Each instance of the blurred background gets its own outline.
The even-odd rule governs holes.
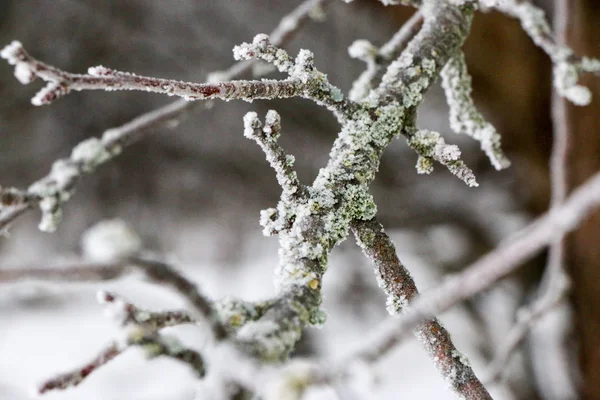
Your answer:
[[[169,257],[215,299],[231,294],[250,301],[273,295],[271,273],[277,262],[277,239],[262,237],[258,211],[275,205],[281,192],[260,148],[243,137],[242,115],[252,110],[263,116],[270,107],[282,114],[282,146],[295,156],[300,180],[309,185],[325,162],[339,126],[331,114],[307,100],[213,103],[211,108],[198,107],[177,124],[157,129],[79,183],[75,196],[64,206],[64,219],[55,235],[37,231],[38,212],[22,217],[0,241],[0,268],[54,267],[79,254],[80,235],[93,224],[107,218],[121,218],[139,233],[147,247]],[[400,257],[424,291],[448,274],[462,269],[547,208],[549,196],[548,161],[553,139],[550,114],[551,66],[546,56],[532,44],[517,22],[496,13],[478,14],[464,49],[473,79],[475,102],[502,134],[504,148],[514,166],[496,173],[475,141],[449,131],[447,107],[439,83],[432,87],[419,111],[419,126],[443,132],[447,142],[460,145],[466,163],[475,171],[480,187],[469,188],[439,165],[431,176],[419,176],[414,168],[416,157],[401,137],[387,149],[372,189],[382,221],[396,243]],[[125,0],[110,2],[87,0],[1,0],[0,5],[0,45],[18,39],[33,56],[71,72],[84,72],[89,66],[100,65],[140,74],[191,81],[204,81],[208,73],[225,69],[233,62],[232,47],[270,30],[301,1],[269,1]],[[89,359],[118,332],[94,300],[98,288],[114,290],[140,306],[158,309],[183,307],[179,297],[133,276],[102,284],[0,283],[0,399],[29,399],[27,390],[46,378]],[[501,399],[574,398],[571,375],[579,362],[585,398],[600,398],[600,374],[600,245],[600,224],[596,215],[568,240],[568,259],[573,279],[572,308],[565,305],[541,322],[508,366],[505,381],[494,386],[493,393]],[[54,160],[68,155],[75,144],[173,100],[165,96],[128,92],[87,92],[70,94],[49,106],[35,107],[29,103],[41,83],[23,86],[13,77],[11,66],[0,62],[0,185],[24,188],[47,173]],[[298,355],[342,356],[387,313],[372,270],[350,239],[333,251],[324,287],[324,306],[329,318],[323,329],[308,329],[297,351]],[[327,8],[325,21],[309,21],[284,47],[292,54],[305,47],[315,52],[316,66],[346,92],[365,66],[347,55],[347,47],[356,39],[367,39],[377,45],[384,43],[413,12],[405,7],[383,7],[373,0],[334,2]],[[534,296],[546,260],[542,254],[498,286],[441,316],[458,346],[470,359],[476,372],[483,371],[513,323],[516,310]],[[132,349],[73,389],[46,395],[49,399],[201,399],[203,390],[187,368],[169,360],[144,361],[142,354]],[[360,370],[350,387],[337,390],[316,387],[306,398],[390,398],[440,399],[454,396],[419,346],[411,341],[400,346],[367,374]],[[600,83],[589,76],[581,79],[596,95],[590,107],[569,109],[571,137],[568,166],[570,188],[576,187],[600,167]],[[569,42],[578,54],[600,57],[600,5],[592,0],[572,0]],[[202,340],[194,328],[172,328],[190,346],[201,346]],[[571,367],[568,376],[549,369],[553,359]],[[552,331],[554,320],[569,321],[567,334]],[[538,3],[552,16],[552,1]]]

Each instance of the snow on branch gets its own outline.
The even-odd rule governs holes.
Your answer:
[[[387,296],[387,307],[390,314],[397,315],[405,311],[418,296],[418,290],[410,273],[399,260],[393,243],[380,224],[375,218],[369,221],[355,221],[352,226],[357,242],[368,259],[373,264],[378,283]],[[436,318],[418,324],[413,332],[447,382],[460,398],[476,400],[491,399],[486,389],[475,375],[468,361],[455,347],[449,334]]]
[[[410,147],[416,151],[419,156],[417,163],[417,172],[427,174],[433,172],[433,162],[434,160],[445,166],[450,172],[466,183],[469,187],[476,187],[478,184],[472,170],[468,168],[460,158],[461,152],[457,145],[447,145],[444,140],[438,132],[423,129],[417,131],[408,137],[408,143]]]
[[[501,148],[501,137],[492,124],[487,121],[475,107],[471,94],[472,89],[471,80],[462,51],[460,51],[448,61],[441,74],[443,86],[450,110],[450,126],[457,133],[465,133],[480,142],[481,148],[486,154],[494,167],[498,170],[506,168],[510,165]]]
[[[590,104],[592,94],[588,88],[577,83],[580,73],[593,73],[600,76],[600,60],[592,58],[575,56],[571,49],[556,42],[543,10],[528,1],[503,0],[501,1],[492,1],[489,5],[506,14],[519,20],[523,28],[537,46],[541,48],[551,59],[554,65],[553,69],[554,77],[554,86],[558,93],[574,104],[582,106]]]

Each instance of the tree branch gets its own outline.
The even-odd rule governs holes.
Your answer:
[[[26,52],[20,42],[14,40],[10,45],[6,46],[0,53],[11,65],[15,65],[15,74],[21,83],[27,84],[39,78],[49,83],[32,98],[32,104],[39,105],[48,104],[72,91],[93,90],[104,90],[108,91],[127,90],[145,91],[181,97],[189,101],[215,99],[226,100],[239,99],[246,100],[284,98],[298,96],[304,89],[302,82],[294,79],[250,81],[235,81],[215,83],[195,83],[143,76],[114,70],[100,66],[88,68],[88,74],[76,74],[64,71],[35,59]]]
[[[352,226],[357,242],[374,267],[378,283],[387,296],[387,307],[390,314],[397,315],[405,311],[418,296],[418,290],[410,273],[402,264],[398,258],[394,244],[376,219],[368,221],[355,221]],[[466,357],[457,350],[452,342],[450,335],[436,318],[420,323],[415,327],[414,334],[436,366],[441,374],[460,398],[478,400],[492,398],[475,375]]]

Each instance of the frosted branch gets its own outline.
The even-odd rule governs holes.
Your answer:
[[[111,304],[111,315],[120,317],[122,319],[118,322],[122,325],[129,324],[142,324],[147,328],[155,331],[166,327],[195,322],[185,311],[175,311],[153,312],[140,309],[131,303],[126,301],[113,293],[101,292],[98,295],[99,301],[104,304]],[[81,366],[43,382],[37,389],[40,394],[53,390],[62,390],[79,385],[87,377],[101,367],[107,364],[123,352],[127,346],[116,341],[110,343],[99,352],[93,359]],[[129,343],[132,345],[137,343]]]
[[[472,170],[468,168],[460,158],[461,152],[457,145],[447,145],[444,140],[438,132],[427,130],[419,130],[409,136],[408,141],[409,146],[416,151],[419,156],[417,163],[417,172],[427,174],[433,172],[433,162],[434,160],[445,166],[449,171],[463,181],[470,187],[478,186],[478,184]]]
[[[290,79],[284,80],[234,81],[215,83],[195,83],[143,76],[111,69],[101,66],[88,68],[88,74],[78,74],[70,73],[44,63],[30,56],[24,49],[20,42],[14,41],[3,49],[0,53],[10,64],[15,65],[15,73],[23,84],[30,83],[38,77],[49,83],[32,98],[32,104],[37,105],[48,104],[72,91],[91,90],[104,90],[108,91],[125,90],[144,91],[181,97],[189,101],[215,99],[227,100],[240,99],[244,100],[284,98],[298,96],[303,89],[301,82]],[[24,71],[28,71],[27,80],[23,79]]]
[[[269,110],[266,116],[264,128],[255,112],[250,112],[245,115],[244,120],[244,136],[255,141],[259,145],[266,155],[267,160],[276,173],[278,183],[283,188],[282,197],[289,202],[290,197],[302,195],[303,189],[298,179],[296,172],[293,168],[294,158],[292,155],[287,155],[277,142],[280,135],[281,127],[281,120],[279,114],[274,110]]]
[[[272,64],[277,67],[279,71],[287,73],[290,81],[299,82],[297,87],[299,91],[294,95],[300,95],[326,107],[333,112],[342,124],[358,106],[352,102],[347,100],[340,89],[330,83],[325,74],[317,70],[314,65],[314,56],[312,52],[304,49],[300,50],[296,58],[292,59],[286,51],[272,44],[267,34],[260,34],[255,36],[252,43],[244,43],[232,49],[236,60],[260,59]]]
[[[98,292],[98,302],[106,306],[107,315],[111,317],[121,326],[125,329],[125,340],[118,344],[121,351],[130,346],[140,346],[149,358],[154,358],[160,356],[167,356],[188,364],[200,378],[205,375],[205,366],[203,358],[198,352],[184,347],[176,337],[158,334],[158,330],[165,327],[194,322],[191,317],[181,312],[155,313],[144,312],[115,294],[106,292]]]
[[[450,126],[457,133],[463,133],[468,135],[480,142],[481,148],[486,154],[495,168],[499,170],[509,167],[510,163],[503,153],[501,146],[501,137],[492,124],[487,121],[477,109],[474,104],[471,94],[472,89],[471,82],[471,78],[468,72],[463,52],[458,52],[453,58],[448,61],[441,74],[442,79],[442,83],[450,109]]]
[[[332,248],[346,238],[350,223],[355,220],[368,220],[374,217],[376,208],[368,189],[378,167],[380,158],[387,144],[404,130],[406,121],[413,115],[410,109],[419,103],[422,95],[451,55],[462,43],[467,33],[472,10],[469,6],[459,8],[444,2],[430,1],[423,29],[406,48],[420,55],[415,67],[421,67],[421,45],[425,54],[436,54],[436,60],[424,61],[428,65],[427,74],[417,75],[406,69],[399,69],[389,87],[384,84],[380,92],[377,88],[367,103],[349,114],[333,147],[327,166],[321,169],[312,186],[307,188],[307,198],[289,202],[280,202],[277,210],[268,210],[266,217],[287,222],[279,226],[280,260],[275,273],[278,296],[272,307],[254,324],[244,326],[245,333],[252,332],[247,341],[260,360],[281,360],[291,351],[305,326],[324,323],[324,315],[320,309],[322,277],[327,267],[327,257]],[[248,47],[248,51],[255,53],[257,47]],[[254,46],[263,46],[261,38]],[[449,25],[455,28],[448,32]]]
[[[74,187],[82,175],[93,172],[97,167],[113,158],[121,152],[121,144],[131,130],[125,129],[122,130],[109,130],[104,133],[101,139],[95,138],[87,139],[74,147],[69,157],[57,160],[53,164],[50,172],[47,176],[32,184],[23,194],[24,201],[6,212],[0,215],[0,228],[4,228],[21,213],[27,209],[38,205],[43,214],[39,227],[42,231],[52,232],[56,230],[62,216],[62,204],[68,200],[74,192]]]
[[[469,30],[474,10],[473,2],[465,1],[459,8],[448,1],[438,2],[426,1],[420,10],[424,19],[422,28],[419,32],[408,44],[397,59],[389,65],[378,88],[369,95],[369,101],[376,101],[383,98],[398,97],[402,99],[403,106],[409,108],[420,104],[424,93],[439,74],[439,69],[447,63],[449,56],[453,55],[462,44]]]
[[[553,61],[554,86],[558,93],[576,105],[588,105],[591,100],[591,92],[587,87],[577,84],[580,73],[593,73],[600,76],[600,60],[591,58],[575,56],[570,48],[556,42],[543,10],[527,1],[504,0],[492,5],[498,10],[520,21],[523,28],[537,46],[541,48]]]
[[[458,303],[467,299],[484,290],[513,271],[520,265],[553,241],[556,235],[565,234],[572,231],[600,205],[600,173],[597,173],[573,192],[563,204],[553,209],[502,243],[494,250],[464,269],[464,271],[449,278],[437,287],[430,289],[413,302],[402,319],[383,323],[380,327],[375,329],[375,338],[367,343],[353,354],[353,358],[369,360],[377,359],[394,347],[424,320],[431,319]]]
[[[566,297],[570,284],[570,279],[565,268],[565,246],[563,234],[557,234],[550,245],[546,267],[537,295],[530,304],[523,307],[518,311],[515,325],[511,329],[505,340],[499,347],[494,358],[490,363],[486,376],[488,380],[493,381],[500,380],[512,355],[518,350],[520,345],[537,321],[558,306]],[[568,193],[567,167],[570,130],[566,99],[554,90],[552,97],[553,144],[550,160],[550,171],[551,191],[550,206],[551,210],[564,202]],[[567,28],[569,17],[568,5],[566,1],[556,1],[555,6],[555,30],[556,42],[552,37],[541,10],[533,11],[533,16],[537,16],[540,36],[538,40],[543,43],[537,43],[549,52],[560,47],[564,48],[567,40]],[[561,352],[565,352],[562,337],[556,340],[557,347],[549,349],[558,358],[562,356]],[[558,372],[565,376],[569,376],[568,365],[563,370]],[[546,389],[552,391],[552,384]],[[571,382],[571,387],[577,386]],[[525,9],[534,6],[528,5]],[[564,321],[564,325],[569,323]]]
[[[418,295],[418,290],[410,273],[399,260],[393,243],[380,224],[375,218],[369,221],[356,221],[352,226],[357,242],[374,267],[378,283],[387,296],[387,304],[388,312],[392,315],[398,315],[406,310]],[[414,334],[447,382],[460,398],[467,399],[492,399],[486,389],[474,374],[467,359],[457,350],[452,342],[450,335],[436,318],[423,322],[415,327]]]
[[[77,264],[55,268],[31,266],[27,266],[19,268],[0,269],[0,283],[8,283],[26,280],[35,280],[65,282],[95,282],[115,279],[124,275],[131,270],[130,266],[126,263],[109,263],[105,264],[93,263],[83,261]]]

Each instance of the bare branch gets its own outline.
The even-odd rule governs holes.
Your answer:
[[[64,71],[44,63],[30,56],[24,49],[20,42],[14,41],[3,49],[0,53],[10,64],[15,65],[15,73],[23,85],[29,83],[38,77],[49,83],[32,98],[32,104],[37,105],[48,104],[72,91],[91,90],[104,90],[108,91],[125,90],[145,91],[181,97],[189,101],[215,99],[227,100],[238,99],[246,100],[284,98],[298,96],[303,89],[303,85],[300,81],[292,79],[281,80],[235,81],[216,83],[198,83],[186,82],[136,75],[132,73],[118,71],[100,66],[88,68],[88,74],[76,74]]]
[[[377,330],[375,340],[369,342],[354,353],[353,358],[371,360],[379,358],[401,341],[422,321],[433,318],[456,304],[484,290],[514,270],[522,263],[553,241],[556,235],[568,233],[576,228],[600,203],[600,174],[599,172],[578,188],[561,206],[555,208],[512,236],[492,251],[468,267],[462,272],[453,276],[438,286],[429,290],[416,300],[400,320],[386,322]]]
[[[98,355],[84,365],[73,370],[56,376],[42,383],[38,389],[38,393],[42,394],[52,390],[62,390],[79,385],[84,379],[99,368],[105,365],[123,352],[116,342],[112,342],[100,351]]]
[[[378,283],[388,297],[387,306],[390,314],[397,315],[405,311],[418,296],[418,290],[410,273],[402,264],[398,258],[394,244],[376,219],[368,221],[355,221],[352,226],[357,242],[374,267]],[[478,400],[492,398],[472,370],[466,357],[457,350],[452,342],[450,335],[437,319],[433,319],[420,323],[415,327],[414,334],[447,382],[460,398]]]
[[[165,327],[174,326],[189,323],[195,323],[191,316],[183,311],[173,311],[155,312],[142,310],[131,303],[124,300],[115,294],[106,292],[100,292],[98,296],[101,303],[112,303],[113,308],[118,308],[122,318],[121,324],[142,324],[149,330],[156,331]],[[93,359],[81,366],[76,368],[71,371],[58,375],[44,382],[39,386],[38,391],[41,394],[53,390],[62,390],[79,385],[82,381],[95,371],[108,363],[123,352],[128,347],[122,345],[117,342],[112,342],[101,350]],[[149,341],[135,338],[137,341],[131,340],[129,345],[149,345]],[[193,359],[187,353],[183,354],[178,353],[176,358]]]

